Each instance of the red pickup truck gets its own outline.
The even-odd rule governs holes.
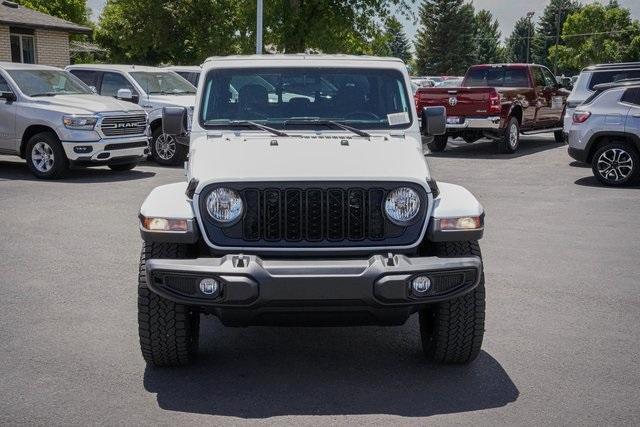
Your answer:
[[[565,139],[562,129],[566,100],[570,92],[562,87],[556,80],[555,76],[544,66],[532,64],[494,64],[492,65],[477,65],[469,68],[460,88],[447,87],[419,88],[415,94],[415,102],[419,115],[424,107],[445,106],[447,113],[447,134],[436,137],[428,146],[432,152],[439,152],[445,149],[449,137],[455,138],[460,137],[470,144],[481,138],[487,138],[497,141],[501,152],[511,154],[519,148],[520,134],[554,132],[555,140],[561,143]]]

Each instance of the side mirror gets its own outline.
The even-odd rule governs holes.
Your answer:
[[[2,99],[6,101],[7,102],[13,102],[17,100],[17,96],[12,92],[0,92],[0,99]]]
[[[442,135],[446,133],[446,112],[445,107],[437,106],[439,107],[425,107],[422,112],[421,125],[421,133],[425,136],[431,136]]]
[[[162,114],[162,119],[163,133],[167,135],[176,136],[182,136],[188,134],[188,113],[186,107],[163,107]]]
[[[95,86],[91,85],[89,86],[88,86],[91,91],[95,94],[97,94],[97,88]]]
[[[122,88],[124,89],[119,89],[117,92],[116,98],[122,100],[137,103],[138,99],[137,95],[134,95],[130,89],[128,89]]]

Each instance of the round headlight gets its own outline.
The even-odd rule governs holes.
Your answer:
[[[400,225],[404,225],[414,219],[418,213],[420,208],[420,198],[418,193],[413,189],[406,187],[400,187],[390,192],[386,198],[385,203],[385,210],[386,214],[391,221]]]
[[[206,203],[207,210],[209,214],[214,220],[223,224],[229,224],[239,219],[243,211],[243,203],[241,198],[237,192],[231,189],[225,188],[217,188],[211,192],[207,198]]]

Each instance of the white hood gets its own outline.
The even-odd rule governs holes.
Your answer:
[[[193,108],[195,101],[195,95],[152,95],[154,94],[148,96],[148,101],[156,106],[177,106],[182,107]]]
[[[82,95],[58,95],[50,97],[40,97],[34,98],[37,105],[46,106],[47,110],[54,110],[68,114],[89,114],[109,112],[142,112],[143,110],[137,105],[130,102],[121,101],[111,97],[102,96],[90,94]]]
[[[341,181],[353,180],[376,181],[411,181],[424,185],[429,177],[428,167],[418,143],[410,137],[390,138],[375,136],[370,140],[358,137],[348,139],[348,145],[342,145],[340,136],[336,138],[270,137],[262,135],[253,137],[203,137],[192,139],[189,167],[189,176],[199,180],[200,184],[198,191],[209,182],[268,181]],[[277,145],[273,145],[272,141],[277,141]]]

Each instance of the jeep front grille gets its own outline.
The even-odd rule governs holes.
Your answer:
[[[335,183],[306,183],[262,183],[222,185],[239,191],[244,203],[245,210],[241,221],[229,227],[220,227],[211,220],[206,210],[206,198],[210,190],[206,189],[201,193],[200,208],[205,225],[205,230],[210,240],[218,246],[283,247],[329,247],[406,246],[416,242],[423,228],[428,202],[427,195],[422,187],[409,183],[369,183],[357,182]],[[383,211],[383,202],[388,192],[398,187],[407,185],[417,190],[423,201],[419,218],[412,224],[404,227],[396,225],[389,221]]]
[[[147,125],[147,120],[146,115],[141,114],[139,115],[109,116],[102,119],[100,125],[100,129],[103,134],[108,137],[129,136],[144,135]]]

